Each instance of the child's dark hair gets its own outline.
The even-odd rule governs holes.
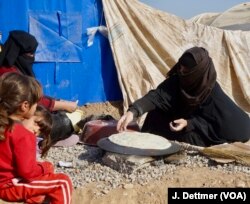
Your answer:
[[[26,101],[32,106],[39,101],[42,95],[42,89],[40,84],[35,78],[31,77],[18,73],[12,72],[3,74],[0,78],[0,140],[5,140],[4,132],[6,128],[10,130],[15,122],[10,118],[10,115],[19,113],[21,104]]]
[[[41,157],[46,157],[48,152],[52,145],[50,135],[52,127],[52,118],[51,114],[48,109],[40,105],[38,105],[34,114],[34,115],[39,117],[42,119],[38,121],[37,122],[37,123],[40,129],[40,135],[38,135],[44,139],[38,143],[39,147],[41,150]]]

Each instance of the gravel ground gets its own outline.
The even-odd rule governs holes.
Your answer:
[[[150,163],[150,165],[137,170],[130,174],[119,172],[107,166],[102,163],[102,158],[105,152],[101,148],[79,144],[69,147],[52,147],[46,159],[47,160],[55,164],[56,172],[62,172],[66,173],[71,177],[74,187],[77,188],[84,187],[87,183],[98,182],[98,187],[103,194],[108,193],[111,189],[119,187],[128,188],[132,188],[134,184],[146,185],[148,183],[153,180],[160,180],[164,174],[173,174],[178,165],[186,167],[207,167],[215,171],[220,170],[227,172],[229,174],[239,172],[250,174],[250,167],[245,166],[233,163],[227,164],[219,164],[201,155],[196,151],[186,151],[182,152],[182,159],[176,160],[172,162],[167,161],[166,158],[158,158],[154,161]]]

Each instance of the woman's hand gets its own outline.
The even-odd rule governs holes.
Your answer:
[[[133,113],[129,111],[125,113],[120,119],[117,124],[117,131],[119,132],[126,131],[127,129],[128,124],[133,121]]]
[[[76,111],[78,103],[78,100],[76,101],[59,100],[58,100],[56,100],[54,106],[53,111],[62,110],[66,111],[70,113],[71,113],[75,111]]]
[[[169,124],[171,131],[175,131],[175,132],[183,130],[183,127],[184,129],[187,125],[187,120],[186,120],[182,118],[180,119],[178,119],[171,122]]]

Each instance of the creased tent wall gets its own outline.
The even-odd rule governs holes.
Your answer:
[[[103,4],[106,22],[109,30],[111,47],[113,51],[120,85],[124,98],[124,107],[126,108],[130,103],[139,98],[152,89],[157,87],[159,83],[164,80],[167,73],[186,49],[194,46],[198,46],[206,48],[213,59],[217,73],[217,79],[226,93],[240,106],[250,114],[250,31],[231,31],[203,25],[186,21],[173,15],[152,8],[136,0],[103,0]]]
[[[202,24],[211,26],[224,29],[227,30],[235,30],[250,31],[250,2],[246,2],[237,5],[223,12],[219,13],[205,13],[195,16],[188,20],[189,21]]]
[[[70,100],[79,100],[79,105],[84,105],[85,103],[113,101],[122,99],[122,95],[118,84],[116,71],[108,40],[97,31],[94,40],[93,45],[89,47],[87,45],[88,36],[86,32],[86,28],[94,27],[105,24],[101,0],[21,0],[0,0],[0,30],[3,35],[3,43],[7,38],[10,30],[18,29],[27,31],[36,36],[39,44],[36,54],[36,62],[34,66],[36,77],[40,80],[43,85],[45,94],[58,98]]]

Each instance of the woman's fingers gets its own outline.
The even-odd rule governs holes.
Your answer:
[[[180,118],[182,119],[178,119],[170,122],[169,125],[171,130],[174,131],[180,131],[187,126],[187,120]]]
[[[133,114],[132,112],[128,112],[124,114],[118,122],[117,125],[117,131],[122,132],[120,131],[125,131],[127,129],[127,125],[131,122],[132,122],[133,118]]]
[[[117,124],[117,131],[119,132],[123,131],[125,125],[125,121],[124,123],[126,116],[127,115],[123,115],[120,119]]]

